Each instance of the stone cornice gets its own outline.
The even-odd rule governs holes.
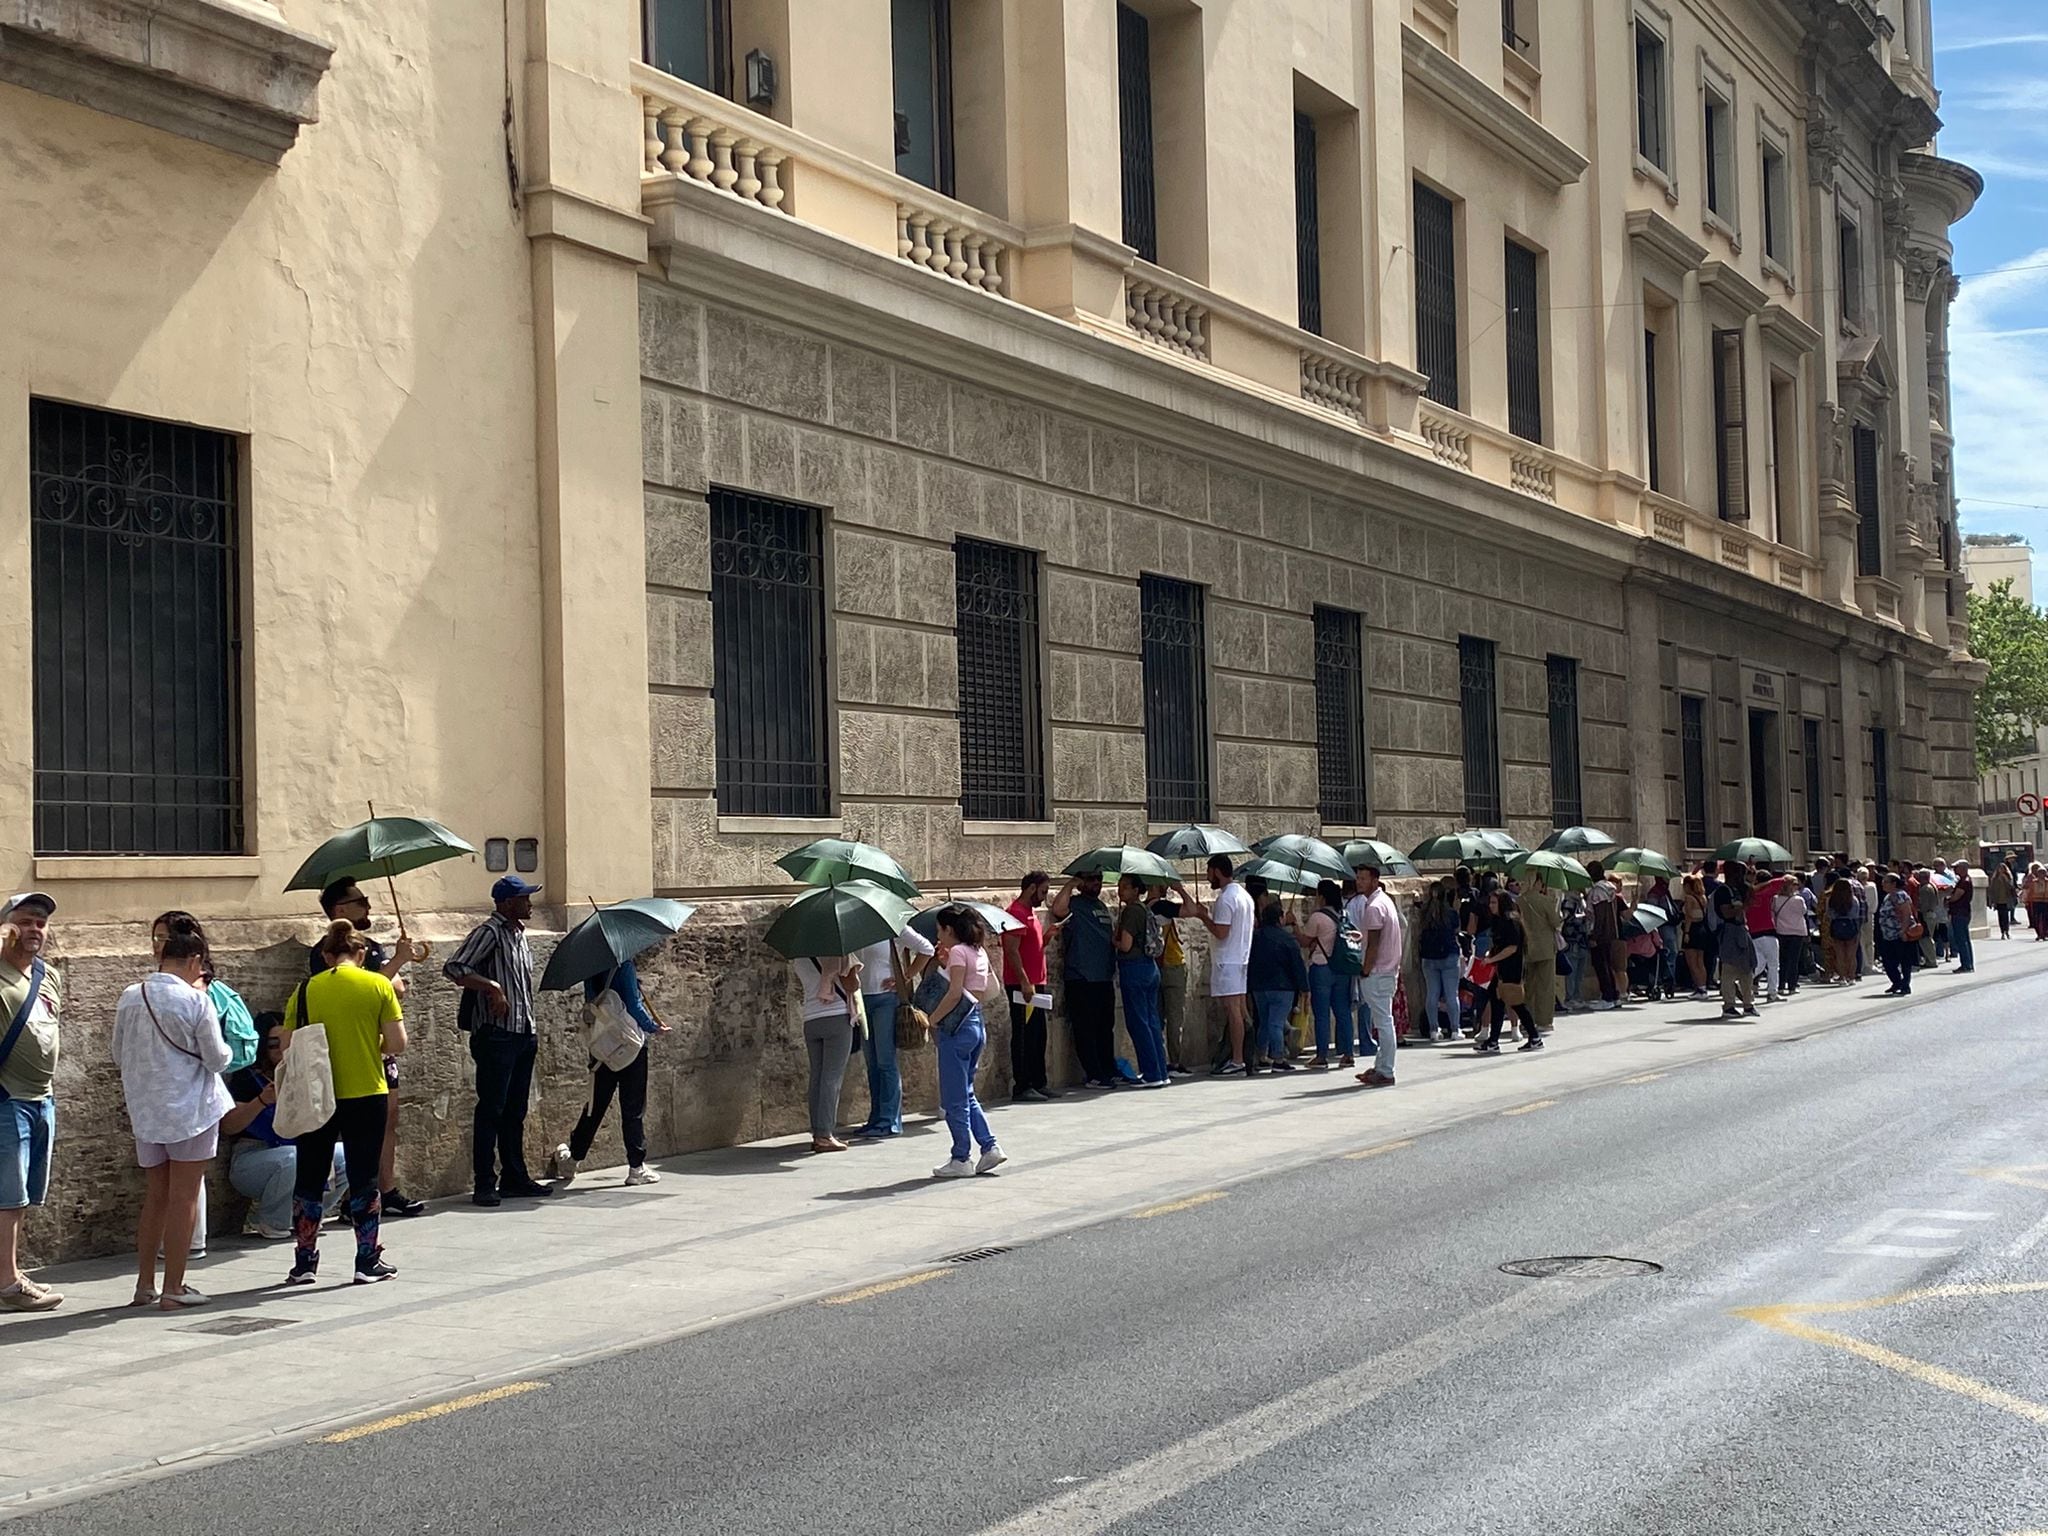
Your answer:
[[[299,126],[317,121],[317,90],[333,52],[332,45],[285,25],[273,6],[260,0],[0,0],[0,80],[274,165],[294,143]]]
[[[1631,241],[1641,249],[1655,256],[1682,273],[1699,271],[1710,253],[1704,245],[1688,236],[1670,219],[1651,209],[1634,209],[1626,215],[1626,225]]]
[[[1774,301],[1767,304],[1760,314],[1760,324],[1766,333],[1782,335],[1795,350],[1802,353],[1811,352],[1819,348],[1823,340],[1823,333],[1787,306]]]
[[[1983,176],[1968,165],[1928,153],[1913,152],[1899,156],[1898,173],[1906,194],[1916,203],[1938,209],[1946,226],[1958,223],[1971,212],[1984,189]]]
[[[1700,281],[1703,289],[1720,295],[1746,315],[1761,315],[1770,305],[1769,294],[1728,262],[1710,259],[1700,267]]]
[[[637,266],[647,261],[649,220],[643,215],[613,207],[570,191],[545,185],[527,188],[522,194],[525,230],[530,239],[559,239]]]
[[[1401,29],[1404,73],[1408,83],[1438,102],[1488,146],[1556,192],[1579,181],[1590,163],[1587,157],[1532,118],[1404,22]]]

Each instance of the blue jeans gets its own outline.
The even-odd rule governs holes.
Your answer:
[[[953,1032],[935,1031],[935,1040],[941,1110],[951,1132],[953,1161],[966,1161],[973,1143],[985,1151],[997,1144],[973,1088],[980,1055],[986,1042],[985,1028],[979,1005],[970,1007],[963,1022]]]
[[[1317,1057],[1327,1057],[1334,1042],[1340,1055],[1351,1055],[1354,1047],[1354,1035],[1352,1005],[1352,977],[1336,973],[1329,964],[1309,967],[1311,1005],[1315,1023]]]
[[[1393,1017],[1393,1004],[1400,980],[1398,973],[1366,975],[1362,980],[1362,991],[1377,1042],[1376,1070],[1383,1078],[1392,1079],[1395,1074],[1397,1035]]]
[[[1167,1080],[1167,1064],[1160,999],[1160,972],[1157,963],[1148,956],[1118,960],[1118,972],[1124,1008],[1125,1025],[1133,1044],[1139,1076],[1145,1082],[1158,1082]]]
[[[1590,954],[1588,946],[1582,943],[1568,946],[1560,955],[1560,964],[1566,975],[1564,998],[1565,1004],[1574,1005],[1582,1001],[1583,982],[1589,968]]]
[[[1974,948],[1967,918],[1951,919],[1949,929],[1951,950],[1958,961],[1960,970],[1970,970],[1974,968]]]
[[[56,1119],[53,1095],[37,1099],[19,1099],[11,1097],[0,1098],[0,1210],[42,1206],[46,1199]]]
[[[863,1052],[871,1109],[864,1131],[896,1135],[902,1130],[902,1086],[896,1051],[896,1021],[900,1000],[894,991],[878,994],[862,994],[867,1023]]]
[[[1423,958],[1420,962],[1425,984],[1425,1005],[1420,1021],[1415,1027],[1416,1033],[1425,1038],[1434,1030],[1447,1028],[1454,1037],[1461,1027],[1459,992],[1461,976],[1461,957],[1455,953],[1441,958]]]
[[[1270,1063],[1287,1059],[1286,1030],[1296,996],[1292,991],[1260,990],[1251,994],[1257,1026],[1257,1054]]]
[[[1672,923],[1661,930],[1662,947],[1658,963],[1658,973],[1661,977],[1664,991],[1668,994],[1676,991],[1678,979],[1681,932],[1678,924]]]

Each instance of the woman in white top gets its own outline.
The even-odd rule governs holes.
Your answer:
[[[853,1025],[852,1000],[858,991],[861,965],[845,956],[794,959],[793,966],[803,987],[803,1029],[809,1065],[808,1101],[813,1153],[845,1151],[848,1144],[836,1136],[838,1107],[844,1075],[851,1055]]]
[[[941,1109],[951,1133],[951,1158],[933,1172],[936,1178],[951,1179],[991,1172],[1007,1160],[988,1124],[974,1089],[974,1078],[987,1037],[979,1000],[990,988],[991,970],[986,947],[987,927],[972,909],[955,905],[942,908],[936,918],[937,951],[943,958],[948,987],[930,1015],[934,1030]],[[979,1161],[970,1161],[974,1145],[981,1149]]]
[[[133,1306],[156,1305],[167,1311],[204,1304],[208,1298],[183,1283],[204,1172],[216,1153],[219,1122],[234,1105],[220,1075],[231,1060],[215,1008],[205,992],[206,944],[195,922],[174,921],[162,947],[158,971],[126,989],[118,1001],[111,1043],[146,1185],[137,1236],[138,1271]],[[164,1253],[164,1289],[155,1289],[158,1250]]]

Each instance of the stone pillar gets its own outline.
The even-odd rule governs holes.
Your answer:
[[[1855,858],[1874,856],[1874,827],[1870,821],[1866,804],[1869,786],[1865,764],[1868,730],[1871,723],[1863,696],[1867,663],[1852,643],[1844,641],[1837,652],[1841,710],[1841,786],[1844,802],[1843,826],[1845,849]]]
[[[1666,772],[1664,740],[1668,709],[1661,664],[1659,599],[1656,592],[1638,573],[1624,585],[1624,624],[1632,823],[1635,844],[1663,851],[1683,846],[1681,830],[1673,821]]]

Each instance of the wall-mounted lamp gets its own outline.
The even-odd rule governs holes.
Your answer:
[[[774,107],[777,89],[776,70],[773,57],[758,48],[748,52],[745,57],[746,93],[746,105],[764,110]]]

